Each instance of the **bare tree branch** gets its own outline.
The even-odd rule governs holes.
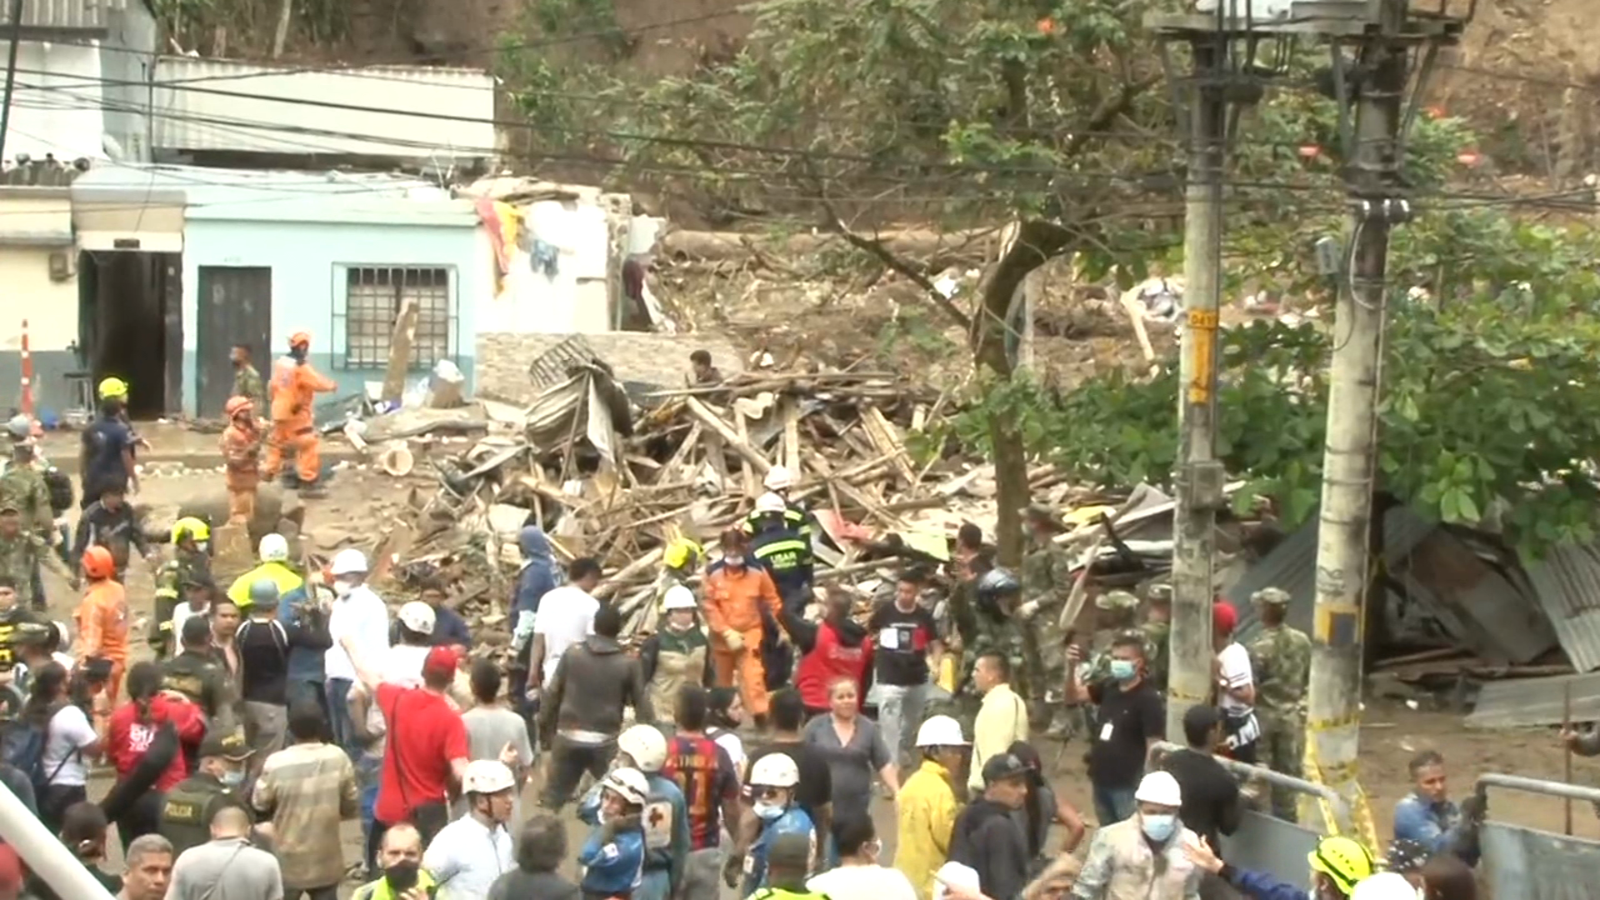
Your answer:
[[[826,226],[852,246],[874,257],[889,269],[909,279],[921,289],[930,303],[943,312],[956,324],[969,333],[973,326],[972,319],[939,290],[937,286],[924,274],[888,249],[881,240],[858,234],[845,223],[827,196],[818,181],[818,198],[823,210]]]

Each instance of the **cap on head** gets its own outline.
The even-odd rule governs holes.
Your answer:
[[[1024,515],[1029,524],[1047,526],[1057,531],[1066,531],[1065,525],[1056,511],[1047,505],[1035,503],[1025,508]]]
[[[423,668],[425,672],[431,670],[437,672],[454,672],[460,664],[460,655],[454,646],[435,646],[429,650],[424,660]]]
[[[1291,599],[1289,593],[1277,587],[1266,587],[1251,594],[1251,602],[1269,605],[1287,605]]]
[[[236,731],[224,734],[215,732],[207,734],[201,743],[198,751],[200,758],[217,757],[235,761],[241,761],[249,758],[254,753],[241,732]]]
[[[793,484],[793,476],[787,467],[778,465],[772,467],[764,477],[763,486],[767,491],[776,492],[790,489]]]
[[[1010,753],[1001,753],[992,757],[985,762],[982,769],[982,775],[985,785],[992,785],[1001,781],[1025,779],[1029,776],[1030,770],[1022,760]]]
[[[311,336],[309,332],[305,331],[299,331],[292,334],[289,339],[289,346],[292,348],[304,348],[308,347],[311,341]]]
[[[258,554],[261,562],[286,562],[289,558],[289,547],[286,538],[280,534],[270,533],[261,538],[258,548]]]
[[[404,604],[398,612],[397,618],[407,629],[419,634],[431,634],[435,628],[436,614],[433,608],[423,601],[411,601]]]
[[[1213,629],[1215,635],[1232,634],[1237,625],[1238,617],[1237,611],[1230,602],[1215,602],[1212,608],[1213,614]]]
[[[783,513],[786,509],[786,504],[782,497],[775,493],[768,491],[757,498],[754,509],[757,514]]]
[[[331,574],[336,577],[354,574],[365,575],[369,570],[367,558],[363,552],[355,548],[346,548],[338,552],[334,557],[330,566]]]
[[[935,746],[952,747],[966,746],[969,742],[964,738],[959,722],[951,716],[943,715],[935,715],[924,720],[916,733],[915,747],[931,747]]]
[[[1173,775],[1164,771],[1155,771],[1147,774],[1143,777],[1135,793],[1136,802],[1165,807],[1177,808],[1182,806],[1181,788]]]
[[[1138,598],[1126,591],[1114,590],[1096,596],[1095,604],[1098,609],[1105,610],[1130,610],[1138,607]]]
[[[32,428],[32,420],[26,415],[20,414],[11,418],[7,424],[7,430],[12,438],[19,441],[25,440],[31,436]]]
[[[250,584],[248,597],[249,605],[256,607],[276,607],[280,600],[280,591],[276,582],[268,578],[260,578]]]
[[[469,794],[494,794],[515,789],[515,779],[509,768],[497,759],[484,759],[470,761],[462,781],[463,792]]]

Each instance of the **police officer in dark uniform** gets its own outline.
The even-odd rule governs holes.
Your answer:
[[[183,622],[179,638],[182,649],[177,655],[160,663],[163,675],[162,688],[180,693],[199,706],[206,716],[212,733],[230,734],[236,729],[235,696],[232,682],[223,666],[212,656],[210,623],[206,616],[195,615]],[[190,771],[195,771],[197,761],[193,746],[184,748]]]
[[[189,848],[210,842],[210,824],[216,813],[227,806],[236,806],[251,814],[247,799],[239,793],[245,774],[246,762],[253,753],[239,731],[224,733],[213,730],[200,744],[198,768],[193,775],[178,784],[167,793],[162,810],[158,832],[172,843],[174,859]]]
[[[793,525],[783,498],[769,491],[756,500],[751,552],[767,569],[781,598],[786,615],[800,618],[810,598],[814,561],[809,535]],[[764,632],[761,650],[769,691],[787,683],[793,664],[791,646],[778,641],[778,623],[767,621],[763,611]]]

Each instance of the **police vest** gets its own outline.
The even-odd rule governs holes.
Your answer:
[[[187,849],[207,843],[210,839],[210,820],[222,805],[235,805],[249,812],[242,800],[222,786],[220,782],[208,775],[195,775],[180,783],[166,794],[158,832],[172,843],[174,859]]]

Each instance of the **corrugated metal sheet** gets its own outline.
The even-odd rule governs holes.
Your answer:
[[[1600,674],[1592,673],[1581,675],[1491,681],[1483,685],[1472,713],[1464,721],[1470,728],[1491,729],[1556,725],[1562,723],[1565,694],[1570,684],[1572,721],[1585,722],[1600,720]]]
[[[1241,817],[1239,827],[1233,834],[1222,837],[1220,851],[1229,863],[1239,868],[1272,873],[1285,879],[1288,884],[1302,890],[1310,888],[1310,873],[1305,862],[1320,840],[1319,834],[1302,826],[1286,822],[1260,812],[1246,811]]]
[[[1600,879],[1600,842],[1578,837],[1564,836],[1499,822],[1487,822],[1478,830],[1485,870],[1493,897],[1523,900],[1591,900],[1596,896]]]
[[[1570,661],[1578,672],[1600,670],[1600,545],[1562,545],[1553,549],[1541,560],[1523,563],[1532,591],[1544,611]]]
[[[128,0],[28,0],[23,4],[22,27],[27,28],[70,30],[100,30],[106,27],[107,11],[120,11],[126,9]],[[0,4],[0,25],[10,25],[10,2]]]
[[[1400,559],[1390,559],[1388,572],[1402,583],[1410,597],[1421,602],[1440,620],[1449,635],[1487,661],[1497,664],[1530,662],[1557,645],[1556,634],[1536,600],[1526,596],[1461,541],[1443,529],[1435,529]]]
[[[1240,623],[1236,633],[1246,644],[1261,627],[1249,599],[1255,591],[1271,586],[1286,590],[1291,596],[1288,623],[1296,628],[1311,633],[1315,591],[1315,568],[1318,528],[1314,513],[1312,520],[1285,539],[1263,559],[1245,573],[1224,595],[1239,611]],[[1436,527],[1402,507],[1394,507],[1385,516],[1386,559],[1392,567]],[[1390,600],[1395,602],[1401,599],[1391,593]]]
[[[494,81],[487,71],[420,67],[374,67],[328,70],[299,70],[201,58],[162,57],[157,61],[153,104],[155,149],[170,152],[220,151],[302,155],[345,155],[432,159],[443,165],[495,154]],[[310,105],[304,101],[323,101],[371,109],[365,111]]]

